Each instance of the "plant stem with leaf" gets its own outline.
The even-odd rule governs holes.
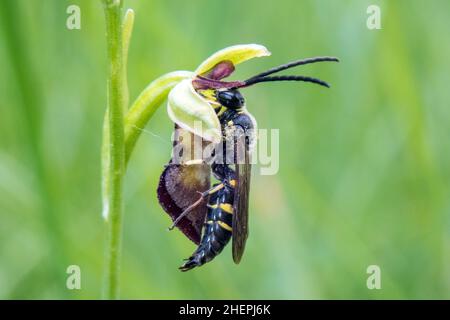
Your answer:
[[[192,72],[184,71],[171,72],[151,82],[141,93],[128,111],[127,59],[134,18],[134,10],[128,9],[122,22],[122,4],[120,0],[102,0],[104,5],[106,26],[107,48],[109,63],[108,86],[107,85],[108,101],[104,119],[102,150],[102,181],[103,215],[106,222],[107,232],[106,260],[104,298],[109,299],[117,299],[119,295],[119,278],[122,230],[124,209],[123,202],[123,181],[128,161],[142,130],[173,87],[182,80],[192,76]]]

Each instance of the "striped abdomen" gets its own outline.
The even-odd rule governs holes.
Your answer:
[[[208,203],[208,210],[206,218],[204,232],[199,246],[189,259],[180,267],[180,271],[187,271],[191,269],[202,265],[212,260],[215,256],[219,254],[230,240],[232,234],[233,198],[234,191],[231,187],[224,184],[219,184],[215,186],[217,190],[211,193]]]

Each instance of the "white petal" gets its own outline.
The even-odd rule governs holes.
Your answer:
[[[187,79],[182,81],[173,88],[169,94],[167,107],[169,118],[182,128],[191,132],[209,141],[216,143],[220,142],[221,138],[221,128],[219,120],[214,110],[209,103],[198,94],[193,88],[191,79]]]
[[[225,60],[229,60],[235,65],[255,57],[269,56],[271,53],[264,46],[256,44],[244,44],[240,45],[236,45],[225,48],[215,53],[208,58],[199,66],[195,72],[197,74],[202,74],[209,70],[213,67],[218,63]]]

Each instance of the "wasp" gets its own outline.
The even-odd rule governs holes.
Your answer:
[[[287,75],[274,76],[272,74],[297,66],[326,61],[339,61],[333,57],[317,57],[290,62],[267,70],[243,81],[221,81],[235,70],[231,61],[223,61],[214,66],[211,70],[192,79],[192,84],[197,93],[214,102],[214,109],[220,123],[223,144],[212,153],[209,161],[192,159],[194,134],[175,125],[174,150],[182,146],[181,157],[183,161],[174,161],[174,154],[161,175],[157,191],[160,204],[173,220],[173,224],[170,229],[177,227],[199,247],[190,256],[179,269],[184,272],[200,266],[216,258],[232,238],[232,256],[235,263],[239,263],[243,255],[248,235],[249,223],[248,219],[251,172],[251,159],[253,147],[256,142],[256,121],[246,108],[245,100],[240,90],[258,83],[285,81],[302,81],[329,87],[328,83],[312,77]],[[211,142],[200,139],[200,148],[204,149],[210,146]],[[218,181],[211,186],[211,174]],[[219,158],[218,153],[223,153]]]

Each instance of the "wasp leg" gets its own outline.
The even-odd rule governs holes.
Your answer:
[[[221,185],[222,184],[226,187],[232,190],[236,188],[236,175],[235,170],[231,168],[228,164],[213,164],[212,166],[212,170],[214,175],[217,179],[221,181]]]
[[[221,183],[216,185],[212,188],[203,192],[198,192],[200,195],[199,199],[187,208],[174,220],[172,224],[168,229],[169,231],[174,229],[181,219],[191,212],[192,210],[202,203],[203,200],[210,195],[215,193],[217,192],[224,187],[224,183]]]

